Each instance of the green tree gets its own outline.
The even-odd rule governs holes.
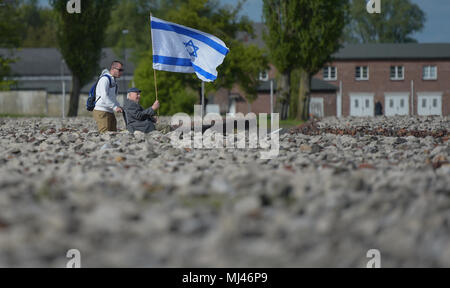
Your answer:
[[[11,86],[16,82],[7,78],[11,75],[11,69],[10,64],[15,62],[15,59],[11,57],[8,57],[4,55],[0,55],[0,91],[2,91],[9,90]]]
[[[97,0],[83,1],[82,9],[81,13],[69,14],[66,9],[67,0],[52,0],[51,3],[55,10],[58,16],[58,40],[59,48],[68,66],[72,73],[72,86],[69,103],[69,109],[68,116],[72,117],[77,116],[80,90],[85,85],[98,73],[101,56],[101,50],[103,46],[105,37],[105,31],[110,19],[110,12],[115,2],[110,0]]]
[[[161,6],[161,10],[154,16],[212,34],[224,41],[230,50],[223,63],[218,68],[218,79],[211,83],[205,83],[206,92],[216,90],[222,87],[230,90],[236,82],[246,94],[247,99],[251,101],[256,98],[259,83],[258,78],[259,72],[267,67],[267,60],[262,51],[255,46],[247,46],[237,40],[238,32],[246,32],[253,36],[252,24],[247,17],[239,17],[238,14],[241,9],[243,2],[234,7],[227,5],[222,7],[217,0],[198,0],[178,1],[174,0],[171,4],[171,10]],[[171,91],[176,95],[181,95],[185,93],[187,98],[191,99],[191,95],[196,92],[200,100],[201,82],[194,74],[172,73],[168,77],[167,73],[158,71],[158,87],[173,86]],[[147,68],[152,58],[148,56],[139,63],[135,75],[136,85],[146,86],[153,85],[153,73],[149,79]],[[150,104],[155,98],[153,88],[142,96],[144,103]],[[180,107],[176,102],[166,102],[167,97],[173,97],[159,92],[162,107],[166,105]],[[170,111],[177,112],[183,111],[170,108],[166,108]],[[152,101],[145,102],[147,97]],[[161,113],[166,111],[161,107]],[[174,89],[180,89],[176,93]],[[182,107],[186,107],[183,103]]]
[[[16,7],[15,12],[16,21],[21,23],[15,27],[15,32],[16,36],[21,38],[21,47],[57,47],[56,38],[55,17],[52,9],[39,6],[37,0],[18,0],[14,2]]]
[[[305,120],[308,116],[311,77],[322,68],[324,64],[330,61],[331,55],[341,47],[338,40],[342,38],[343,30],[348,20],[348,0],[338,0],[334,1],[324,0],[264,0],[263,12],[268,32],[264,38],[269,49],[270,57],[274,64],[282,75],[281,88],[281,119],[286,119],[289,109],[291,86],[291,74],[294,69],[300,69],[300,87],[296,119]]]
[[[17,16],[22,23],[22,28],[15,31],[19,34],[23,41],[27,36],[27,31],[29,27],[36,27],[41,24],[39,12],[39,8],[36,0],[21,0],[15,2],[18,4],[17,11],[18,15]]]
[[[294,14],[297,4],[297,0],[288,0],[284,1],[276,0],[263,0],[263,12],[264,20],[268,32],[264,32],[263,37],[269,52],[269,57],[271,61],[275,66],[280,74],[280,78],[278,90],[278,97],[281,105],[280,112],[280,118],[283,120],[287,119],[290,99],[290,92],[291,72],[296,66],[296,47],[297,43],[294,42],[297,36],[297,31],[293,30],[293,25],[300,17]]]
[[[346,36],[345,41],[351,43],[399,43],[418,42],[411,36],[415,33],[423,29],[426,18],[425,14],[418,5],[411,2],[411,0],[382,0],[382,13],[378,14],[367,14],[365,1],[352,1],[351,10],[351,21],[346,28]]]
[[[11,71],[10,64],[14,62],[15,60],[12,49],[20,46],[22,39],[20,35],[23,29],[23,25],[20,20],[18,11],[19,3],[14,1],[15,2],[11,2],[3,3],[0,9],[0,47],[4,48],[11,49],[11,53],[7,53],[0,55],[0,90],[9,90],[11,85],[14,83],[6,78],[11,75]]]
[[[119,2],[111,12],[111,20],[106,31],[106,36],[105,47],[112,47],[116,55],[123,57],[123,52],[125,48],[129,49],[129,48],[133,49],[133,54],[130,60],[137,64],[140,57],[145,55],[151,46],[150,28],[149,15],[150,11],[154,12],[159,11],[161,6],[160,1],[156,0],[125,0]],[[128,32],[127,34],[123,33],[124,29]]]
[[[28,19],[26,15],[23,15],[23,23],[26,23],[26,27],[25,31],[23,38],[22,47],[28,47],[32,48],[43,47],[57,47],[57,32],[56,30],[57,24],[55,12],[51,9],[38,7],[37,10],[38,15],[38,19],[37,23],[28,22]]]
[[[232,40],[238,42],[233,44],[233,52],[230,53],[228,61],[221,72],[223,73],[225,79],[221,82],[229,82],[224,84],[220,83],[216,84],[216,89],[222,87],[230,88],[236,82],[245,93],[245,97],[250,104],[257,98],[258,88],[260,84],[259,73],[264,70],[268,69],[268,61],[267,57],[261,49],[254,45],[245,45],[237,40]]]

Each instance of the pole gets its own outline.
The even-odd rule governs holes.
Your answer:
[[[273,117],[272,119],[273,111],[273,98],[274,94],[273,87],[273,78],[270,82],[270,109],[271,125],[272,128]]]
[[[158,95],[157,84],[156,71],[153,66],[153,63],[152,66],[154,73],[154,81],[155,89],[156,101],[158,101]],[[152,32],[152,28],[151,31],[150,31],[152,47],[153,47],[153,41]],[[159,123],[159,108],[157,112],[158,118],[157,122],[158,121]],[[152,14],[150,11],[150,24],[151,22]]]
[[[156,101],[158,101],[158,97],[157,82],[156,75],[156,71],[157,70],[153,69],[154,73],[154,79],[155,87]],[[159,108],[157,112],[158,114],[159,117]]]
[[[410,99],[411,103],[410,107],[411,109],[411,114],[409,115],[414,115],[414,97],[415,99],[414,94],[414,80],[411,80],[411,95]]]
[[[125,68],[127,64],[126,57],[126,43],[128,31],[129,30],[125,29],[121,31],[124,36],[124,47],[123,51],[124,55],[124,64]],[[124,90],[123,99],[123,103],[125,103],[127,87],[126,82],[126,75],[124,72],[123,79],[123,84]]]
[[[62,90],[62,119],[65,119],[65,89],[64,72],[64,64],[65,62],[63,58],[61,61],[61,72]]]
[[[65,119],[65,97],[66,99],[65,90],[66,92],[65,87],[65,82],[63,79],[62,85],[63,83],[63,88],[62,103],[62,118]]]
[[[202,99],[201,101],[202,109],[201,116],[203,120],[204,108],[205,110],[204,102],[204,98],[205,90],[204,83],[202,80],[201,85],[201,89]]]
[[[158,101],[158,93],[157,84],[156,71],[157,70],[153,69],[154,73],[154,79],[155,87],[156,101]]]
[[[336,110],[336,115],[338,118],[342,117],[342,81],[340,81],[339,84],[339,91],[336,103],[336,107],[337,111]]]

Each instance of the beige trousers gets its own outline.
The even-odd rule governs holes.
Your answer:
[[[107,112],[103,111],[94,110],[93,112],[93,116],[96,122],[98,127],[98,131],[101,133],[109,131],[117,131],[117,122],[114,113]]]

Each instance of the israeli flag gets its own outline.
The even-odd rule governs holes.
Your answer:
[[[151,23],[153,54],[153,68],[157,70],[186,73],[195,73],[202,81],[211,82],[217,78],[217,68],[223,61],[229,50],[223,41],[212,35],[184,26],[162,20],[155,17],[151,17]]]

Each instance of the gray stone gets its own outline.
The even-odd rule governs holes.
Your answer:
[[[293,133],[281,134],[279,155],[272,159],[260,159],[261,149],[175,149],[168,136],[160,131],[136,137],[126,132],[99,134],[92,118],[77,117],[63,120],[43,118],[1,119],[0,136],[0,267],[64,267],[67,249],[76,248],[81,251],[83,267],[218,267],[234,266],[249,267],[365,267],[367,249],[376,248],[382,252],[382,267],[447,267],[450,250],[447,239],[450,231],[446,214],[450,200],[449,143],[441,138],[390,137],[359,134],[355,136],[327,134],[313,136]],[[319,125],[324,128],[347,129],[360,127],[430,131],[449,128],[448,117],[415,117],[337,118],[320,119]]]

